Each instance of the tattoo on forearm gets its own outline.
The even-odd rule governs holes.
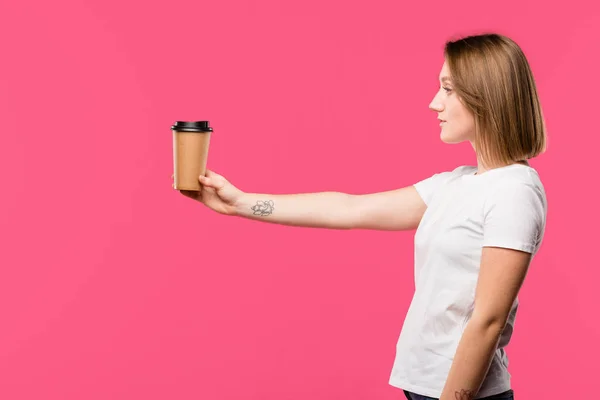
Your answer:
[[[251,209],[253,210],[253,214],[255,215],[266,216],[271,215],[274,209],[274,203],[271,199],[267,201],[257,201],[256,205],[252,206]]]
[[[455,392],[455,399],[458,400],[471,400],[475,397],[475,393],[472,391],[463,389],[459,392]]]

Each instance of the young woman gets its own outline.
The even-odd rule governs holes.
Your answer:
[[[505,348],[511,339],[518,303],[517,296],[524,280],[531,260],[538,250],[544,235],[547,206],[545,192],[538,173],[526,162],[545,151],[546,136],[542,113],[533,77],[527,60],[520,47],[512,40],[497,33],[467,37],[446,43],[444,53],[445,59],[439,76],[440,88],[429,106],[440,121],[442,142],[451,143],[470,142],[477,156],[477,166],[464,166],[436,174],[410,186],[386,192],[358,195],[330,192],[283,195],[243,193],[222,176],[212,171],[199,178],[202,188],[201,192],[181,192],[186,196],[194,198],[216,212],[285,225],[339,229],[415,230],[415,292],[397,343],[396,355],[389,383],[403,390],[407,398],[412,400],[513,399]]]

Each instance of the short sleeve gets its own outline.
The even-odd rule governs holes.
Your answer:
[[[415,189],[428,207],[433,197],[436,192],[447,180],[451,176],[452,172],[445,172],[437,173],[430,177],[420,181],[414,184]]]
[[[542,188],[523,183],[515,183],[508,185],[500,185],[487,200],[484,209],[483,246],[510,248],[534,254],[539,248],[544,234],[547,208],[545,194]]]

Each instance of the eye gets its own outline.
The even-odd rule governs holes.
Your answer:
[[[451,92],[452,89],[446,87],[442,87],[443,90],[447,92],[445,93],[447,93]]]

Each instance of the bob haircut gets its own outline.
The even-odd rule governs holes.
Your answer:
[[[466,37],[445,43],[444,56],[449,68],[453,87],[465,107],[473,114],[475,121],[475,149],[479,158],[486,167],[497,167],[533,158],[546,151],[547,144],[545,123],[533,75],[528,62],[521,48],[510,38],[497,34],[486,34]]]

